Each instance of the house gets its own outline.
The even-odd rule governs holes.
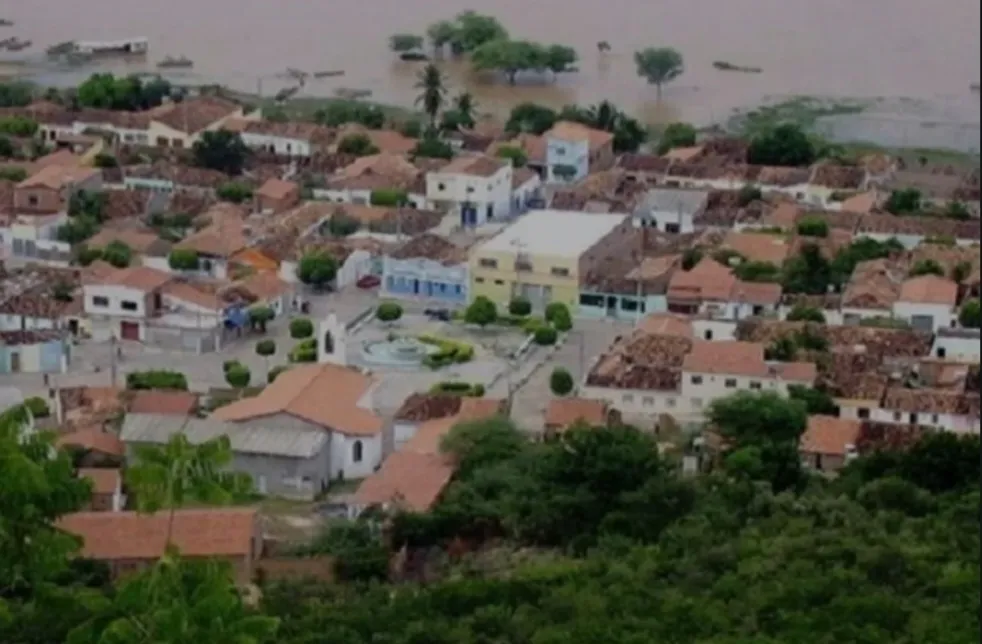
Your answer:
[[[125,225],[106,225],[92,237],[85,241],[85,247],[92,249],[103,249],[115,242],[125,244],[132,252],[139,263],[145,266],[167,270],[167,257],[172,249],[172,244],[160,238],[154,230],[140,226],[136,227]]]
[[[633,232],[628,215],[540,210],[528,213],[488,240],[472,248],[469,261],[471,282],[470,299],[482,295],[503,306],[516,297],[526,297],[539,311],[551,302],[563,302],[574,312],[578,307],[580,277],[587,274],[602,258],[623,247]]]
[[[90,500],[83,510],[97,512],[119,512],[123,510],[125,502],[122,492],[122,481],[121,470],[117,468],[81,468],[76,473],[77,477],[86,480],[90,483],[92,490]]]
[[[278,316],[287,314],[291,309],[295,294],[294,285],[279,278],[275,272],[269,271],[261,271],[245,277],[232,284],[229,290],[237,293],[241,293],[245,295],[244,299],[255,305],[268,306]]]
[[[978,389],[968,392],[964,386],[957,388],[937,388],[933,387],[911,388],[900,386],[887,387],[879,407],[872,410],[872,420],[885,423],[932,427],[963,434],[971,433],[979,435],[980,399]]]
[[[232,102],[215,97],[202,96],[187,99],[153,115],[146,133],[150,144],[158,147],[189,148],[198,140],[203,132],[220,130],[228,120],[244,118],[242,107]]]
[[[198,259],[198,269],[189,272],[194,275],[222,280],[229,278],[229,261],[234,255],[248,246],[248,242],[244,220],[234,216],[221,217],[215,222],[193,233],[176,244],[173,250],[186,250],[196,252]]]
[[[78,317],[82,311],[81,301],[76,294],[78,283],[72,272],[48,269],[14,271],[8,272],[0,269],[0,279],[4,283],[0,290],[0,331],[14,331],[67,329],[74,335],[80,331]],[[62,288],[66,289],[70,297],[55,297],[55,290]]]
[[[400,448],[385,459],[380,469],[364,480],[354,495],[348,509],[349,516],[353,518],[372,506],[387,510],[399,509],[423,513],[434,505],[453,476],[456,468],[453,458],[440,452],[440,441],[457,424],[487,419],[502,413],[504,409],[503,401],[479,398],[461,398],[454,412],[449,404],[430,407],[433,412],[445,412],[447,414],[423,420],[404,441],[396,441]]]
[[[847,199],[855,195],[864,188],[867,180],[867,171],[863,166],[844,165],[827,161],[816,164],[813,169],[806,192],[806,200],[809,204],[822,208],[826,208],[835,203],[843,205],[846,200],[836,198],[842,195],[849,195]],[[855,206],[851,203],[850,208]]]
[[[410,189],[415,187],[422,173],[420,169],[402,155],[384,152],[358,158],[328,177],[324,185],[313,190],[313,195],[317,199],[340,203],[369,204],[373,202],[372,193],[378,191],[405,191],[415,207],[420,208],[426,207],[425,187],[421,190],[422,194],[414,201]]]
[[[614,426],[620,423],[620,414],[604,401],[581,398],[555,398],[550,400],[546,409],[544,421],[545,427],[545,437],[550,438],[560,434],[572,426],[579,424],[585,424],[591,427],[605,427]]]
[[[958,286],[954,281],[934,275],[922,275],[905,280],[901,285],[898,296],[892,307],[893,314],[896,318],[909,321],[912,327],[918,330],[934,332],[944,328],[950,328],[956,326],[958,314],[957,310]]]
[[[541,199],[542,181],[540,175],[527,167],[513,169],[512,177],[512,196],[511,211],[512,215],[520,214],[537,205],[541,205]]]
[[[808,417],[806,429],[799,441],[799,452],[806,467],[823,473],[834,473],[846,465],[850,459],[858,455],[856,447],[862,427],[861,421],[823,415],[812,415]]]
[[[311,123],[294,121],[278,122],[263,120],[244,120],[236,123],[227,123],[227,127],[239,133],[243,142],[249,147],[283,157],[291,157],[308,158],[315,155],[327,153],[330,147],[335,141],[335,132],[329,128]]]
[[[19,331],[0,331],[0,373],[63,373],[67,371],[71,356],[70,347],[65,332],[58,330],[33,330]]]
[[[979,329],[961,328],[938,328],[934,336],[931,354],[939,358],[970,363],[979,363],[982,352],[980,341],[982,337]]]
[[[960,246],[969,246],[979,243],[982,233],[977,221],[960,221],[934,216],[900,216],[873,213],[862,216],[856,229],[856,237],[867,237],[883,242],[895,237],[906,249],[913,249],[929,238],[951,238]]]
[[[593,172],[609,168],[614,163],[613,137],[611,133],[594,129],[578,123],[567,121],[559,121],[543,135],[546,141],[546,181],[550,183],[566,183],[580,180]]]
[[[893,316],[893,306],[899,297],[904,277],[904,272],[901,267],[887,259],[862,262],[856,266],[842,295],[841,304],[842,323],[846,325],[859,325],[864,319],[877,318],[888,318]]]
[[[16,185],[14,193],[14,212],[29,214],[53,214],[67,211],[69,201],[72,195],[80,191],[97,192],[101,190],[102,180],[100,170],[72,165],[50,165],[41,169]]]
[[[688,271],[675,271],[669,282],[667,295],[668,311],[689,315],[702,314],[716,320],[733,322],[753,316],[777,315],[782,293],[780,284],[748,282],[737,279],[730,269],[710,258],[705,258]]]
[[[458,306],[466,304],[469,288],[469,275],[467,257],[467,250],[433,233],[425,233],[412,238],[383,257],[381,292],[384,297],[407,298]]]
[[[128,190],[143,190],[151,192],[168,194],[179,193],[187,193],[204,197],[213,197],[216,189],[230,180],[229,176],[220,171],[164,161],[150,164],[123,167],[123,186]]]
[[[255,193],[254,197],[255,203],[255,211],[262,214],[277,214],[288,210],[297,206],[300,200],[300,187],[296,182],[274,178],[270,178]]]
[[[375,384],[372,378],[354,369],[335,364],[313,364],[294,367],[284,372],[256,397],[240,400],[216,410],[210,418],[234,424],[233,430],[262,427],[285,432],[316,430],[328,436],[323,475],[319,480],[310,475],[303,476],[297,487],[319,492],[335,479],[362,478],[370,474],[381,463],[382,447],[382,419],[372,410],[372,395]],[[331,348],[341,349],[342,338],[328,337]],[[280,485],[273,481],[257,481],[258,487]]]
[[[667,285],[674,272],[680,269],[682,255],[675,254],[639,257],[639,251],[632,242],[627,247],[596,263],[593,269],[580,279],[578,317],[625,319],[639,320],[645,314],[667,311]]]
[[[494,220],[507,218],[511,213],[513,170],[509,161],[482,155],[458,157],[439,170],[426,173],[426,196],[428,201],[441,207],[458,217],[461,227],[478,226]]]
[[[694,220],[706,207],[709,195],[708,191],[665,188],[657,188],[646,191],[634,215],[637,224],[644,227],[650,227],[667,233],[680,234],[690,233],[695,230]]]
[[[724,238],[721,248],[738,253],[745,261],[759,263],[767,263],[779,268],[783,265],[790,253],[791,247],[783,236],[766,233],[744,232],[730,231]]]
[[[59,231],[69,220],[66,212],[51,214],[20,214],[11,219],[5,233],[0,234],[6,244],[1,253],[17,260],[49,266],[68,267],[72,258],[70,244],[59,240]]]
[[[130,511],[116,512],[81,512],[65,515],[55,523],[58,528],[81,538],[82,544],[79,556],[108,564],[113,579],[153,566],[164,555],[168,546],[172,545],[187,559],[219,559],[231,564],[238,583],[249,583],[253,576],[253,567],[262,552],[262,537],[257,512],[254,508],[200,508],[145,514]]]
[[[546,175],[546,156],[547,142],[545,137],[529,133],[521,133],[511,140],[493,142],[485,151],[487,155],[498,158],[501,148],[513,148],[521,150],[526,156],[526,167],[538,175],[542,180]]]

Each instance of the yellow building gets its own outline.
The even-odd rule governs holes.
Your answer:
[[[580,280],[594,265],[614,253],[623,252],[631,237],[632,227],[628,215],[542,210],[526,214],[494,237],[472,249],[469,260],[470,284],[470,299],[483,295],[502,307],[518,295],[527,298],[536,310],[541,310],[550,302],[563,302],[574,312],[578,305]]]

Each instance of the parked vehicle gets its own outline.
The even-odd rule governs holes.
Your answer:
[[[423,312],[427,317],[433,320],[437,320],[447,322],[451,321],[452,318],[452,314],[450,310],[445,308],[433,309],[428,308]]]
[[[380,277],[373,275],[365,275],[357,280],[356,285],[358,288],[367,289],[377,288],[381,283]]]

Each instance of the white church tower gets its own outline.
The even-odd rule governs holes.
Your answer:
[[[344,324],[340,322],[335,314],[330,313],[325,320],[318,323],[317,335],[318,363],[322,364],[326,363],[347,366],[346,355],[346,329]]]

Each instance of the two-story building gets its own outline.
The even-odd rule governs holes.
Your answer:
[[[90,318],[93,338],[99,342],[114,337],[125,340],[142,341],[146,339],[146,321],[164,310],[162,288],[174,278],[170,274],[147,267],[139,266],[120,270],[83,284],[84,311]]]
[[[411,239],[386,255],[383,259],[381,294],[386,297],[416,299],[450,305],[463,305],[467,303],[468,287],[468,275],[467,250],[433,233],[425,233]]]
[[[909,321],[913,329],[932,332],[955,326],[958,315],[957,310],[958,286],[956,282],[936,275],[921,275],[907,280],[901,285],[899,296],[893,304],[893,314],[896,318]]]
[[[482,155],[458,157],[439,170],[428,173],[426,177],[426,193],[428,201],[459,216],[460,226],[465,227],[477,226],[493,220],[507,218],[511,212],[513,170],[509,161]]]
[[[691,233],[695,230],[694,219],[705,210],[709,196],[708,191],[665,188],[656,188],[648,191],[644,196],[635,213],[635,219],[642,227],[650,227],[663,232],[673,234],[682,234]]]
[[[81,191],[96,192],[102,189],[101,173],[97,169],[71,165],[49,165],[17,184],[14,193],[14,210],[19,213],[57,213],[67,211],[69,201],[72,195]]]
[[[482,295],[503,306],[516,297],[526,297],[537,310],[543,308],[551,302],[564,302],[573,312],[578,308],[580,276],[585,275],[616,249],[624,248],[626,239],[631,237],[633,230],[629,215],[541,210],[530,212],[507,227],[489,240],[473,248],[469,260],[471,284],[470,299]]]
[[[278,122],[263,120],[245,120],[227,124],[230,130],[238,131],[244,144],[251,148],[284,157],[308,158],[316,154],[326,154],[335,138],[335,132],[329,128],[312,123],[292,121],[286,122]]]
[[[614,162],[613,135],[608,132],[594,129],[578,123],[567,121],[559,121],[543,135],[546,140],[546,181],[552,183],[566,183],[578,181],[591,173],[611,167]]]

